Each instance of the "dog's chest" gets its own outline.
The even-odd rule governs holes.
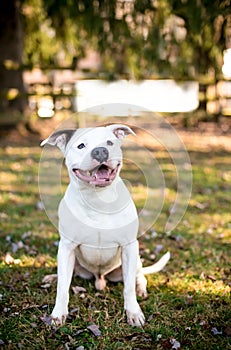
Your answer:
[[[106,249],[125,245],[137,239],[138,224],[138,220],[134,203],[131,201],[127,207],[112,214],[110,213],[101,212],[100,215],[90,211],[85,211],[83,208],[75,206],[70,206],[64,197],[60,204],[59,211],[59,230],[60,234],[74,242],[78,245],[82,245],[89,246],[93,248]]]
[[[110,271],[116,267],[121,265],[121,247],[115,247],[104,249],[106,248],[97,248],[81,245],[76,248],[76,256],[80,264],[88,270],[95,274],[104,274]]]

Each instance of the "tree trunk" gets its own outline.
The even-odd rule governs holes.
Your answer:
[[[18,120],[23,118],[23,113],[25,110],[27,104],[27,100],[25,92],[25,88],[23,82],[22,60],[23,50],[23,31],[21,17],[21,0],[3,0],[0,13],[0,124],[14,125]]]

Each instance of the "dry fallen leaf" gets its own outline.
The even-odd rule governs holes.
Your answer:
[[[153,320],[154,315],[153,314],[149,315],[149,316],[147,320],[147,322],[151,322],[152,318]]]
[[[159,341],[160,341],[161,337],[162,339],[162,334],[157,334],[157,336],[156,340]]]
[[[227,336],[231,336],[231,326],[227,326],[225,329],[225,333]]]
[[[207,278],[212,281],[215,282],[216,280],[217,279],[213,276],[211,275],[208,275]]]
[[[202,210],[206,209],[209,205],[208,203],[201,203],[197,202],[195,206],[199,209]]]
[[[102,334],[100,330],[98,325],[94,324],[90,325],[86,328],[88,329],[96,336],[102,336]]]
[[[222,331],[218,331],[216,327],[213,327],[211,330],[214,336],[215,335],[222,335],[223,332]]]
[[[51,316],[47,316],[46,313],[44,316],[40,317],[41,321],[43,322],[48,326],[50,326],[52,321],[52,320]]]
[[[171,346],[172,344],[172,349],[180,349],[181,345],[180,344],[175,338],[171,338],[170,340]]]
[[[77,294],[86,292],[86,289],[80,286],[72,286],[72,291],[73,289],[74,294]]]
[[[69,315],[72,316],[76,314],[79,310],[79,308],[77,307],[75,308],[74,308],[69,311]]]
[[[14,264],[18,264],[22,261],[19,259],[14,259],[8,251],[5,256],[4,260],[7,265]]]
[[[164,247],[163,246],[162,244],[158,244],[155,249],[154,252],[156,254],[157,254],[162,251]]]
[[[193,297],[191,295],[187,295],[186,299],[185,300],[186,305],[192,305],[193,303]]]
[[[12,251],[13,253],[17,252],[17,250],[24,248],[24,243],[21,241],[17,241],[19,242],[12,243]]]
[[[46,289],[51,287],[51,284],[50,283],[46,283],[46,284],[41,285],[41,288]]]
[[[24,239],[29,238],[32,234],[32,232],[30,231],[26,231],[26,232],[22,234],[21,238]]]
[[[46,284],[50,284],[56,282],[57,280],[57,274],[49,274],[51,275],[47,275],[43,277],[42,282],[42,283]]]

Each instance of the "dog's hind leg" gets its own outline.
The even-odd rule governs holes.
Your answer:
[[[77,258],[76,258],[74,270],[74,276],[76,276],[80,277],[84,279],[90,279],[94,277],[94,275],[92,273],[82,266],[80,264]]]
[[[121,266],[117,268],[112,271],[105,276],[107,280],[111,281],[112,282],[119,282],[123,281],[122,268]]]
[[[139,296],[143,298],[141,299],[146,299],[148,296],[146,287],[147,285],[147,280],[144,275],[142,271],[142,263],[140,257],[138,257],[137,262],[136,282],[136,292],[137,296]]]

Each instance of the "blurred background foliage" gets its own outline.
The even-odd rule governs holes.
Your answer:
[[[224,49],[231,48],[231,0],[104,0],[6,0],[1,8],[0,17],[0,114],[1,124],[11,121],[24,119],[28,105],[28,91],[23,73],[31,70],[35,67],[47,72],[56,69],[71,69],[73,73],[79,69],[79,62],[93,52],[98,55],[99,60],[97,68],[91,67],[90,71],[94,73],[94,78],[107,79],[148,79],[169,78],[179,80],[186,80],[190,79],[205,83],[215,83],[222,76],[223,54]]]
[[[21,2],[24,25],[24,63],[30,65],[52,64],[57,65],[73,64],[73,57],[79,58],[84,56],[87,50],[94,49],[102,55],[103,69],[120,74],[127,74],[131,77],[138,78],[146,78],[154,75],[181,78],[198,78],[198,74],[217,74],[221,72],[223,50],[229,45],[231,34],[231,9],[229,0],[216,1],[202,0],[197,1],[191,0],[105,0],[101,1],[81,0],[26,0]]]

